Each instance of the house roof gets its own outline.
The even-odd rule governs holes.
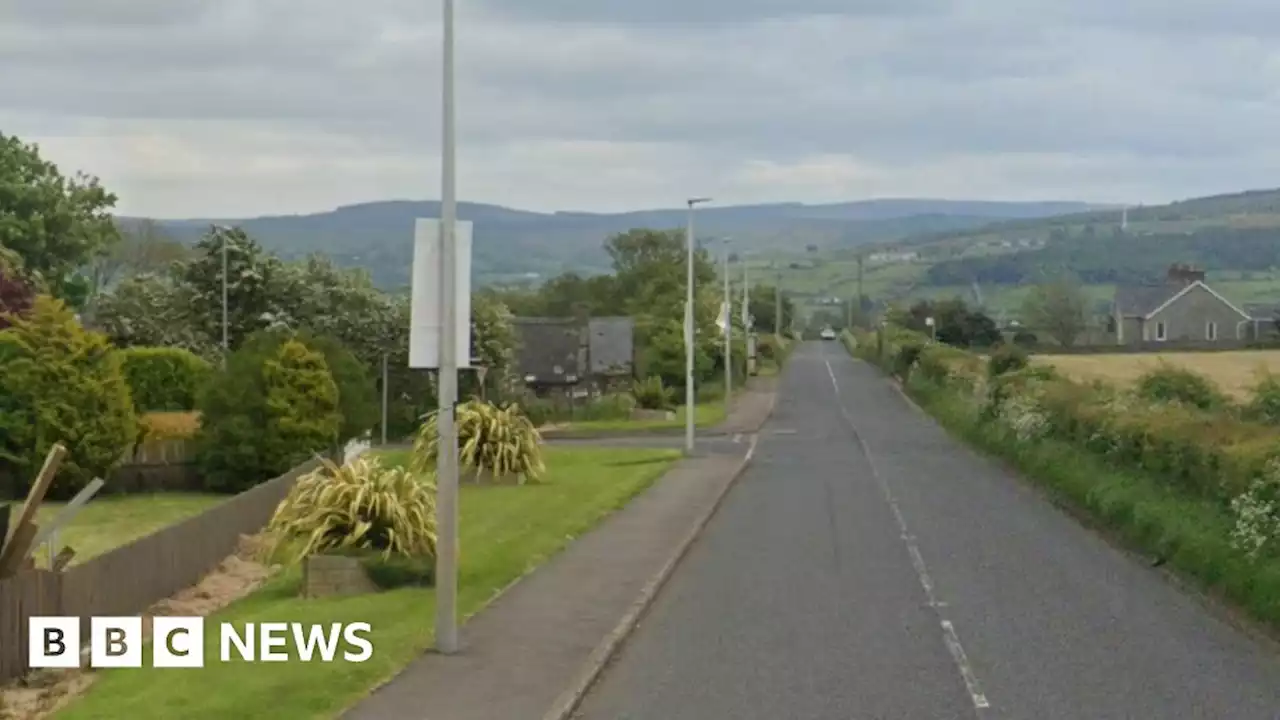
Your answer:
[[[577,377],[569,381],[569,376],[581,376],[579,321],[571,318],[543,318],[515,317],[512,322],[521,343],[517,355],[518,372],[522,376],[532,375],[541,383],[564,383],[577,382]]]
[[[1253,304],[1246,304],[1241,307],[1248,313],[1251,318],[1260,320],[1269,321],[1280,317],[1280,303],[1255,303]]]
[[[1250,315],[1210,287],[1202,281],[1197,280],[1185,286],[1159,306],[1147,313],[1145,317],[1149,318],[1172,304],[1181,297],[1187,294],[1193,289],[1198,287],[1206,291],[1246,320],[1250,319]]]
[[[1144,285],[1118,286],[1115,293],[1115,304],[1121,316],[1128,317],[1145,317],[1183,291],[1183,287],[1162,284],[1160,285]]]
[[[634,319],[629,317],[597,317],[589,319],[589,348],[590,368],[591,374],[630,374],[633,368],[634,354]]]
[[[1132,317],[1149,318],[1167,307],[1194,288],[1202,288],[1223,303],[1246,319],[1253,317],[1202,281],[1196,281],[1183,285],[1173,285],[1169,284],[1121,286],[1117,287],[1114,302],[1121,317]]]

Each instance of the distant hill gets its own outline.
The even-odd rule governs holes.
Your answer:
[[[827,251],[922,234],[979,228],[998,220],[1037,218],[1093,210],[1101,206],[1074,202],[999,202],[922,199],[879,199],[863,201],[814,205],[791,203],[699,208],[695,221],[698,236],[731,236],[738,250],[804,252],[809,245]],[[636,227],[673,228],[685,226],[686,212],[679,209],[638,211],[612,214],[577,212],[539,213],[477,203],[459,203],[459,219],[475,222],[473,261],[477,282],[503,281],[525,277],[543,277],[570,270],[590,273],[606,269],[609,261],[601,246],[608,236]],[[329,212],[304,215],[159,221],[162,227],[181,241],[192,242],[212,224],[239,225],[273,251],[287,258],[317,252],[327,254],[343,265],[368,267],[378,285],[395,288],[409,282],[414,218],[439,216],[439,202],[389,201],[346,206]]]
[[[1172,262],[1187,262],[1206,270],[1211,285],[1237,303],[1280,303],[1280,188],[1193,198],[1163,205],[1096,209],[1044,217],[1003,220],[972,228],[944,228],[866,245],[860,249],[877,262],[868,262],[864,275],[864,291],[879,301],[930,297],[973,297],[976,283],[986,303],[1012,310],[1018,306],[1030,286],[1065,273],[1078,278],[1101,307],[1110,298],[1115,285],[1158,280]],[[809,269],[793,271],[791,282],[816,298],[847,297],[855,292],[856,268],[848,252],[828,254]]]

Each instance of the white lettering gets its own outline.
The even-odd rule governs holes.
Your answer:
[[[250,662],[255,661],[254,636],[254,623],[246,623],[243,637],[238,633],[235,626],[231,623],[222,623],[220,633],[220,658],[222,662],[231,662],[231,646],[235,646],[243,661]]]
[[[360,635],[360,633],[371,633],[370,623],[359,622],[348,624],[345,629],[343,635],[347,644],[362,649],[358,654],[346,650],[343,655],[344,659],[349,662],[364,662],[370,659],[373,653],[373,646],[369,639]]]
[[[342,631],[340,622],[331,624],[328,633],[324,633],[323,626],[319,625],[311,625],[309,634],[304,636],[304,625],[300,623],[292,623],[292,631],[299,658],[303,661],[311,661],[315,648],[319,647],[321,659],[326,662],[332,662],[334,658]]]
[[[287,644],[287,639],[284,634],[290,629],[287,623],[272,622],[274,623],[259,623],[260,634],[260,660],[266,662],[287,662],[290,658],[288,653],[276,651],[272,648],[284,648]]]

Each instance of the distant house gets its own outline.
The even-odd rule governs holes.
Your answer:
[[[517,317],[512,321],[521,345],[517,355],[517,372],[526,385],[536,390],[575,388],[586,385],[586,389],[597,390],[618,382],[630,382],[634,371],[634,320],[629,317],[567,318],[547,318]]]
[[[1228,343],[1250,338],[1254,329],[1254,317],[1204,283],[1204,272],[1184,265],[1175,265],[1169,268],[1165,282],[1161,284],[1117,287],[1112,309],[1116,344],[1129,345],[1156,342]]]
[[[1266,304],[1247,304],[1242,307],[1252,318],[1250,339],[1275,340],[1280,337],[1280,304],[1274,303]]]

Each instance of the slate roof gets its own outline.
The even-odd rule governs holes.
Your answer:
[[[598,317],[589,319],[589,348],[590,370],[593,375],[629,375],[633,372],[634,354],[634,319],[629,317]]]
[[[570,383],[578,381],[567,379],[572,376],[581,376],[580,342],[579,321],[571,318],[541,318],[517,317],[512,320],[520,342],[517,358],[518,373],[522,377],[534,375],[537,383]]]
[[[1184,286],[1163,284],[1160,285],[1138,285],[1117,287],[1115,294],[1115,303],[1122,317],[1146,316],[1166,302],[1185,287]]]
[[[1268,321],[1272,320],[1280,316],[1280,304],[1274,303],[1266,303],[1264,304],[1246,304],[1241,308],[1253,319]]]

